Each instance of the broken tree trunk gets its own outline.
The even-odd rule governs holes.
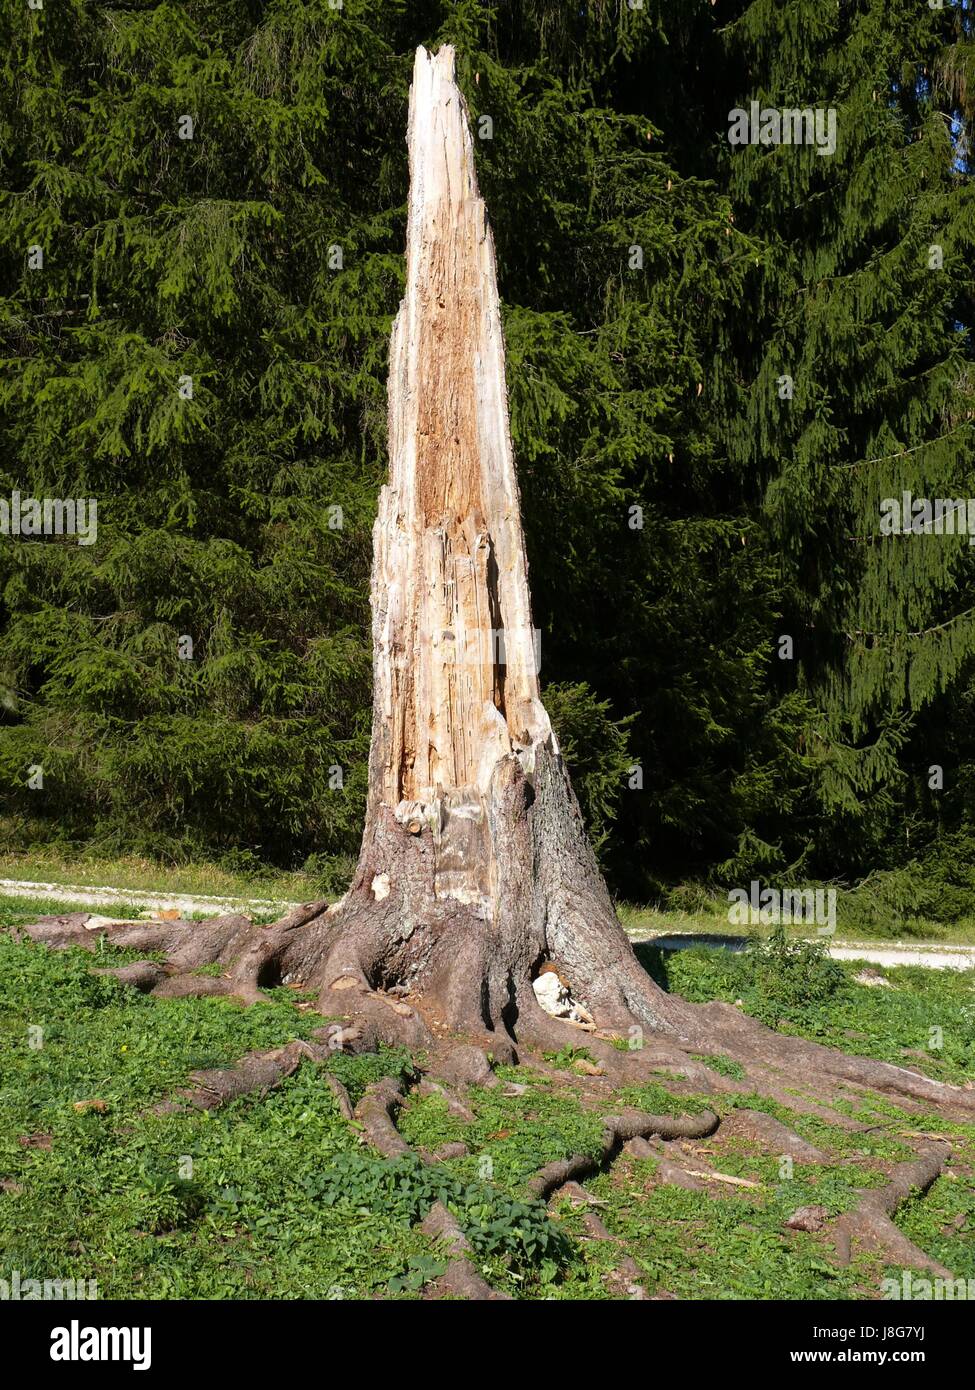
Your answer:
[[[556,962],[573,992],[605,1026],[663,1021],[651,1001],[654,991],[619,925],[591,850],[538,686],[538,644],[532,623],[520,502],[509,429],[504,351],[492,234],[477,184],[466,105],[454,77],[454,52],[447,46],[434,55],[417,50],[408,126],[410,173],[406,292],[392,331],[389,374],[389,481],[381,493],[375,529],[372,583],[374,704],[367,817],[358,870],[340,914],[346,928],[330,955],[328,985],[404,985],[452,1027],[515,1032],[523,1015],[539,1013],[530,981],[544,962]]]

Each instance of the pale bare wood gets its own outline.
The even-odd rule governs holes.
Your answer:
[[[411,92],[408,137],[410,165],[406,292],[392,331],[389,378],[389,483],[381,492],[374,537],[372,596],[376,694],[372,796],[404,821],[436,826],[441,843],[439,891],[475,902],[490,892],[490,842],[482,832],[492,775],[501,760],[515,753],[529,772],[535,743],[552,739],[550,723],[540,700],[519,495],[509,429],[504,353],[493,240],[478,186],[465,103],[454,76],[454,50],[447,45],[434,55],[418,49]]]

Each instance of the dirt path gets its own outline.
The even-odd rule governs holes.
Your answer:
[[[230,911],[240,911],[256,915],[281,915],[299,905],[290,901],[213,895],[169,893],[155,890],[117,889],[111,887],[0,879],[0,897],[32,898],[91,907],[129,906],[150,909],[177,909],[184,915],[214,915]],[[859,960],[883,966],[918,965],[934,969],[967,969],[975,967],[975,946],[925,942],[875,944],[867,942],[836,940],[829,944],[828,952],[834,959]],[[713,934],[652,932],[639,929],[628,934],[634,943],[651,943],[665,950],[677,950],[699,945],[741,951],[747,944],[747,938]]]
[[[184,915],[190,916],[199,914],[214,915],[229,911],[242,911],[259,915],[267,913],[282,915],[297,904],[280,900],[271,900],[197,894],[182,894],[150,890],[118,889],[107,886],[81,885],[0,879],[0,897],[16,897],[46,900],[91,907],[129,906],[150,909],[177,909]]]
[[[966,970],[975,967],[975,946],[925,942],[895,943],[891,942],[877,943],[855,941],[833,940],[828,943],[828,954],[838,960],[859,960],[886,967],[917,965],[929,968]],[[648,943],[669,951],[704,945],[714,948],[741,951],[747,946],[749,938],[705,933],[658,933],[639,930],[628,933],[634,943]]]

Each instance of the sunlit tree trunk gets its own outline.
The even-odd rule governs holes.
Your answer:
[[[410,184],[406,292],[392,331],[389,373],[389,482],[382,490],[375,529],[372,583],[374,703],[367,817],[358,871],[342,912],[362,946],[359,957],[343,943],[334,963],[342,982],[363,976],[372,988],[395,980],[435,1006],[451,1024],[515,1031],[526,1014],[540,1021],[531,979],[544,963],[556,964],[572,997],[606,1027],[638,1015],[651,1024],[653,987],[636,964],[599,873],[538,687],[540,640],[533,630],[520,502],[508,420],[505,361],[492,233],[478,189],[466,105],[455,80],[452,48],[417,52],[409,115]]]

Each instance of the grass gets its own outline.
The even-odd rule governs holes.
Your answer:
[[[207,862],[168,866],[137,856],[101,856],[91,853],[75,856],[53,847],[41,847],[28,853],[8,852],[0,854],[0,879],[92,887],[110,887],[123,890],[295,902],[302,902],[325,896],[316,877],[299,871],[289,872],[274,870],[244,872]]]
[[[524,1197],[526,1180],[543,1164],[577,1153],[598,1154],[603,1129],[598,1116],[585,1111],[569,1085],[559,1087],[526,1068],[503,1069],[500,1076],[528,1086],[523,1096],[504,1096],[499,1089],[473,1091],[470,1102],[476,1118],[472,1124],[463,1124],[447,1113],[444,1101],[438,1097],[411,1099],[399,1125],[408,1142],[422,1148],[435,1148],[444,1143],[461,1140],[472,1150],[467,1157],[452,1161],[453,1170],[464,1176],[487,1176],[512,1196]]]
[[[796,967],[791,960],[777,973],[760,963],[760,952],[730,953],[699,947],[669,952],[645,944],[636,950],[647,969],[666,988],[696,1002],[718,999],[733,1003],[740,1000],[745,1011],[773,1026],[849,1052],[916,1067],[938,1080],[961,1082],[975,1075],[975,971],[933,970],[913,966],[876,968],[876,976],[889,982],[892,988],[863,986],[854,980],[861,967],[855,962],[824,961],[825,985],[820,997],[793,998],[781,986]]]
[[[278,1088],[213,1111],[155,1115],[153,1107],[185,1085],[191,1070],[227,1064],[246,1052],[308,1035],[319,1019],[294,1009],[293,991],[273,990],[251,1010],[223,998],[155,1000],[91,973],[92,957],[80,951],[55,952],[0,934],[0,1039],[4,1077],[0,1107],[0,1276],[19,1269],[22,1278],[96,1278],[100,1297],[277,1299],[418,1298],[425,1282],[445,1268],[445,1251],[422,1235],[418,1224],[434,1199],[455,1210],[487,1278],[517,1298],[604,1300],[614,1295],[605,1275],[624,1253],[636,1261],[646,1288],[688,1298],[876,1298],[884,1269],[868,1259],[838,1270],[822,1237],[783,1228],[796,1206],[818,1203],[834,1214],[853,1205],[858,1188],[883,1182],[885,1167],[910,1155],[910,1135],[946,1132],[945,1122],[906,1114],[879,1096],[858,1103],[871,1131],[858,1134],[745,1093],[708,1098],[673,1093],[664,1076],[618,1092],[611,1101],[674,1114],[709,1105],[724,1114],[739,1106],[769,1110],[833,1156],[829,1165],[781,1174],[778,1162],[727,1130],[687,1145],[686,1155],[750,1186],[724,1185],[711,1196],[659,1185],[654,1160],[624,1158],[586,1184],[614,1241],[587,1239],[580,1212],[559,1198],[547,1210],[528,1196],[528,1178],[546,1161],[599,1150],[601,1122],[570,1069],[501,1068],[498,1088],[469,1092],[470,1120],[451,1114],[443,1097],[412,1094],[397,1121],[404,1136],[418,1150],[462,1140],[469,1153],[433,1166],[410,1157],[389,1164],[361,1145],[357,1129],[343,1120],[317,1066],[307,1062]],[[789,1004],[789,1028],[882,1057],[896,1057],[936,1017],[945,1034],[943,1054],[926,1060],[930,1070],[971,1071],[973,978],[948,972],[887,971],[896,989],[866,989],[841,967],[840,984],[814,1006]],[[963,1277],[973,1276],[975,1127],[950,1126],[957,1157],[926,1199],[908,1204],[898,1219],[908,1236]],[[743,959],[687,950],[654,965],[690,997],[735,995],[758,1010],[767,1002],[760,972],[745,980]],[[330,1059],[355,1101],[371,1078],[412,1072],[406,1052]],[[14,925],[51,908],[51,904],[0,899],[0,925]],[[703,1058],[734,1078],[727,1058]],[[105,964],[132,957],[107,947]]]

